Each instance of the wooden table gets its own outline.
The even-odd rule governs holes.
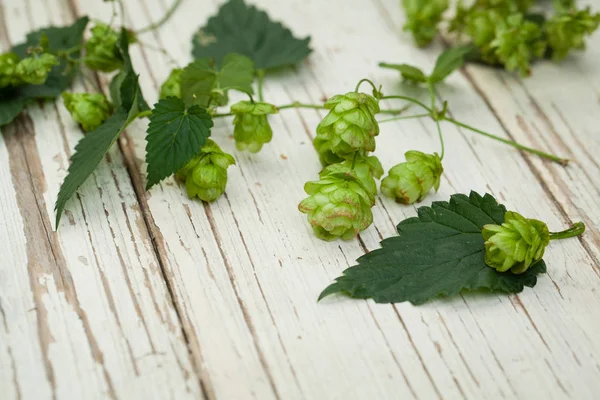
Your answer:
[[[528,79],[479,66],[470,66],[452,76],[438,94],[448,100],[453,117],[501,135],[572,159],[567,169],[445,124],[446,145],[445,171],[439,192],[424,201],[447,200],[451,193],[490,192],[512,209],[547,222],[555,231],[581,219],[589,228],[583,237],[552,244],[547,250],[548,274],[541,276],[536,287],[514,296],[468,294],[415,307],[409,304],[383,305],[336,296],[316,303],[318,293],[365,251],[377,248],[380,239],[394,234],[395,223],[415,214],[415,207],[401,206],[382,196],[373,209],[375,223],[356,240],[325,243],[315,238],[296,204],[304,197],[303,183],[316,178],[320,165],[310,142],[323,111],[287,110],[271,118],[275,139],[256,155],[235,152],[230,119],[218,120],[212,137],[236,157],[238,165],[230,168],[227,195],[209,205],[188,199],[181,186],[171,178],[144,194],[144,142],[146,119],[133,124],[68,206],[58,233],[54,232],[54,202],[75,145],[83,135],[59,102],[30,107],[28,113],[1,131],[0,146],[0,398],[4,399],[185,399],[189,398],[232,399],[597,399],[600,392],[600,162],[600,35],[593,37],[586,52],[575,55],[559,65],[539,62]],[[378,61],[410,62],[430,70],[441,46],[418,50],[401,28],[404,17],[397,0],[252,0],[291,27],[297,36],[311,35],[314,52],[301,66],[276,73],[266,80],[265,99],[279,105],[295,100],[313,103],[350,90],[361,77],[370,77],[389,94],[405,90],[394,72],[377,68]],[[49,24],[64,25],[83,13],[108,21],[111,6],[98,0],[4,0],[0,2],[0,37],[3,49],[24,39],[26,32]],[[165,46],[181,65],[190,61],[190,35],[216,10],[218,1],[187,0],[163,28],[140,38],[146,45]],[[429,120],[383,123],[376,153],[386,169],[403,160],[405,150],[439,151],[436,132]],[[151,103],[171,67],[163,53],[137,45],[131,52],[146,97]],[[161,17],[170,2],[163,0],[125,0],[126,24],[137,29]]]

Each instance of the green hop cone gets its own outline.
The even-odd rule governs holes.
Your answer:
[[[234,127],[234,137],[236,144],[236,148],[241,151],[247,150],[253,153],[260,151],[263,145],[271,141],[273,133],[268,120],[268,115],[277,113],[278,111],[274,105],[259,102],[241,101],[231,106],[231,111],[235,116],[233,121]]]
[[[398,203],[409,204],[422,201],[433,187],[437,191],[440,184],[440,180],[443,170],[441,159],[437,153],[431,154],[426,154],[416,150],[412,150],[405,153],[406,162],[401,163],[394,166],[389,170],[388,176],[383,179],[381,183],[381,192],[385,195],[396,200]]]
[[[449,0],[401,0],[406,14],[406,22],[403,28],[407,31],[411,32],[418,46],[421,47],[428,45],[438,34],[438,26],[442,19],[442,15],[449,5]]]
[[[62,96],[65,106],[75,121],[80,124],[85,132],[91,131],[97,128],[111,115],[113,107],[104,95],[99,93],[74,93],[64,92]]]
[[[544,222],[533,219],[528,219],[515,212],[508,211],[505,215],[505,222],[501,225],[489,224],[484,226],[482,233],[485,243],[485,263],[500,272],[510,270],[517,275],[523,273],[542,258],[546,247],[550,240],[550,234],[547,226]]]
[[[377,186],[375,180],[380,178],[383,174],[383,168],[379,160],[376,156],[357,156],[356,160],[346,160],[340,163],[332,164],[326,167],[322,170],[321,174],[328,175],[336,173],[345,173],[351,169],[365,189],[367,189],[373,196],[371,207],[375,204],[375,197],[377,194]]]
[[[117,46],[120,35],[106,24],[99,23],[91,29],[92,35],[85,45],[86,54],[84,58],[84,62],[90,69],[105,72],[111,72],[119,69],[123,66],[123,61],[119,53]]]
[[[178,68],[174,68],[170,73],[167,79],[162,85],[160,89],[160,100],[168,97],[174,97],[181,98],[181,76],[184,69]]]
[[[21,80],[18,76],[16,72],[16,65],[20,62],[20,58],[16,54],[12,52],[8,52],[0,55],[0,88],[11,86],[16,86],[20,84]]]
[[[558,61],[563,60],[572,49],[585,49],[585,36],[590,35],[600,26],[600,13],[592,14],[588,6],[586,9],[578,11],[574,10],[567,11],[553,16],[544,26],[548,44],[552,51],[552,59]]]
[[[16,66],[15,72],[19,79],[29,84],[40,85],[44,83],[53,67],[60,64],[55,55],[43,53],[38,55],[36,54],[21,60]]]
[[[526,76],[530,74],[530,61],[543,57],[546,49],[546,43],[542,38],[542,29],[535,23],[524,20],[524,14],[513,14],[505,18],[500,20],[496,26],[496,37],[490,44],[498,60],[510,71],[518,70],[522,76]]]
[[[304,190],[309,196],[300,202],[298,209],[307,215],[308,220],[318,238],[329,241],[339,238],[346,240],[353,238],[361,231],[369,227],[373,220],[371,208],[375,202],[375,197],[369,188],[364,185],[356,170],[352,170],[346,162],[342,164],[334,164],[324,169],[320,174],[320,180],[305,183]]]
[[[363,93],[351,92],[344,95],[335,95],[324,104],[330,111],[317,127],[317,134],[313,143],[324,166],[347,159],[351,159],[357,151],[363,155],[376,149],[375,138],[379,133],[379,126],[374,115],[380,112],[378,102],[373,96]]]
[[[224,152],[221,149],[214,141],[208,139],[197,156],[196,156],[181,169],[177,172],[177,176],[180,180],[185,181],[188,197],[192,198],[197,197],[202,200],[207,202],[211,202],[217,199],[224,193],[228,179],[227,172],[227,168],[231,165],[235,164],[235,160],[231,155]]]

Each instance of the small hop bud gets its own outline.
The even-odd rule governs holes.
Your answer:
[[[36,54],[21,60],[16,67],[16,75],[24,82],[36,85],[40,85],[44,83],[53,67],[60,64],[55,55],[44,53],[38,55]]]
[[[160,100],[168,97],[174,97],[181,98],[181,76],[184,69],[178,68],[174,68],[170,73],[168,77],[161,87],[160,92]]]
[[[511,71],[518,70],[522,76],[526,76],[530,74],[530,61],[543,56],[546,49],[546,43],[542,38],[542,31],[536,23],[524,20],[524,14],[513,14],[505,18],[500,20],[496,26],[496,34],[495,38],[490,45],[498,59],[504,65],[507,70]]]
[[[301,212],[307,214],[308,220],[318,238],[329,241],[339,238],[346,240],[353,238],[361,231],[367,228],[372,223],[373,219],[371,208],[374,204],[375,197],[371,190],[365,186],[355,170],[352,170],[347,163],[331,165],[323,170],[318,181],[307,182],[304,187],[305,192],[310,195],[299,203],[298,207]]]
[[[375,150],[375,138],[379,133],[379,126],[374,116],[380,111],[377,100],[373,96],[363,93],[350,92],[344,95],[335,95],[325,103],[325,107],[331,110],[317,127],[317,135],[313,143],[324,165],[352,158],[358,152],[363,154]]]
[[[105,24],[99,23],[91,29],[92,35],[85,45],[86,53],[84,60],[85,63],[90,69],[105,72],[111,72],[121,68],[124,63],[119,53],[117,46],[119,38],[119,34],[115,31]]]
[[[426,154],[416,150],[412,150],[405,153],[406,162],[398,164],[391,168],[387,176],[381,181],[381,190],[384,195],[394,199],[399,203],[408,204],[422,201],[429,192],[432,187],[438,190],[443,169],[439,155],[437,153],[431,154]]]
[[[208,139],[198,155],[196,156],[181,169],[177,172],[177,176],[180,180],[185,181],[188,197],[192,198],[197,197],[202,200],[207,202],[211,202],[217,199],[224,193],[228,179],[227,172],[227,168],[231,165],[235,164],[235,160],[231,155],[224,152],[221,149],[214,141]]]
[[[11,86],[18,86],[21,82],[16,72],[16,67],[20,60],[20,59],[14,52],[8,52],[0,55],[0,88]]]
[[[414,38],[418,46],[421,47],[428,45],[438,34],[438,25],[442,19],[442,15],[449,5],[449,0],[402,0],[402,4],[405,10],[407,21],[404,26],[404,30],[412,32]]]
[[[234,137],[236,144],[236,148],[241,151],[247,150],[253,153],[259,152],[263,145],[271,141],[273,133],[268,120],[268,115],[277,113],[278,111],[276,107],[270,104],[257,102],[255,103],[248,101],[241,101],[231,106],[231,111],[235,116],[233,121],[234,127]]]
[[[556,14],[550,19],[547,22],[544,26],[549,46],[552,50],[552,57],[554,61],[559,61],[565,58],[571,49],[585,49],[585,36],[590,35],[600,26],[600,13],[592,14],[589,7],[583,10],[571,10]]]
[[[74,93],[64,92],[62,96],[65,106],[75,121],[80,124],[85,132],[92,131],[101,125],[111,114],[113,108],[111,104],[103,94],[97,93]]]
[[[484,226],[482,233],[485,243],[485,260],[486,264],[500,272],[510,270],[517,275],[523,273],[542,258],[546,247],[550,240],[550,234],[547,225],[543,222],[538,220],[525,218],[518,213],[509,211],[505,215],[505,222],[501,225],[489,224]]]

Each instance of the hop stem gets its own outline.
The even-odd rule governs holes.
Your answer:
[[[508,145],[516,148],[539,156],[560,164],[564,166],[568,164],[569,160],[532,148],[522,145],[516,142],[499,137],[460,122],[455,120],[451,118],[446,117],[443,119],[456,125],[472,131],[479,134]]]
[[[366,78],[362,78],[357,84],[355,88],[355,92],[359,92],[358,91],[362,83],[366,82],[370,84],[373,88],[373,89],[376,93],[378,90],[375,84],[370,80]]]
[[[386,119],[380,120],[378,122],[379,124],[389,122],[401,120],[414,119],[428,117],[431,115],[428,113],[425,113],[421,114],[405,116],[394,117]]]
[[[256,71],[257,75],[258,96],[260,102],[264,102],[263,89],[263,83],[265,74],[265,70],[264,69],[260,69]]]
[[[159,28],[167,22],[182,2],[182,0],[175,0],[171,6],[163,16],[161,19],[135,32],[135,34],[139,34],[154,30]]]
[[[550,232],[550,240],[557,240],[569,238],[577,236],[583,234],[585,230],[585,226],[583,222],[576,222],[569,228],[565,230],[558,232]]]
[[[389,96],[384,96],[380,99],[382,100],[391,99],[395,99],[404,100],[415,104],[418,105],[424,109],[428,111],[428,115],[432,115],[433,111],[432,109],[431,109],[423,103],[413,98],[405,96],[399,95],[391,95]]]

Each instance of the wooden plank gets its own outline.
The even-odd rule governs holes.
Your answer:
[[[69,263],[77,254],[63,240],[80,241],[83,246],[104,246],[95,267],[108,275],[118,312],[136,321],[125,286],[118,283],[125,274],[140,278],[144,267],[129,249],[121,272],[113,270],[115,249],[141,245],[146,262],[160,269],[144,226],[149,225],[202,384],[208,398],[391,398],[551,398],[592,399],[600,388],[596,356],[600,350],[598,276],[598,243],[593,234],[552,245],[547,252],[549,272],[536,287],[517,296],[473,295],[436,300],[420,307],[380,305],[338,297],[315,303],[317,293],[364,251],[376,248],[380,239],[393,234],[395,222],[415,214],[415,207],[402,207],[382,196],[374,210],[375,222],[357,241],[325,243],[315,238],[295,205],[303,198],[302,183],[316,178],[320,166],[310,141],[323,112],[288,110],[271,119],[275,137],[257,156],[233,151],[230,120],[219,120],[212,136],[227,151],[233,152],[239,164],[231,168],[227,195],[209,206],[188,199],[173,178],[140,197],[138,207],[125,165],[139,194],[144,184],[144,122],[135,123],[122,142],[124,161],[117,149],[83,189],[79,208],[70,209],[76,224],[67,238],[62,230],[56,242],[46,239],[44,228],[65,167],[56,172],[55,153],[66,157],[79,135],[73,126],[63,141],[42,138],[36,133],[32,141],[5,132],[6,148],[0,146],[0,171],[27,169],[38,152],[47,188],[42,201],[35,197],[41,183],[27,183],[27,175],[0,175],[0,206],[16,211],[2,216],[0,223],[15,231],[0,243],[17,243],[8,258],[21,265],[32,259],[49,260],[57,247]],[[408,61],[431,68],[438,50],[420,51],[400,32],[403,17],[396,0],[351,1],[260,1],[254,2],[291,26],[297,35],[312,35],[315,52],[303,66],[275,74],[266,81],[265,97],[277,105],[295,100],[318,102],[330,95],[351,90],[364,75],[374,79],[389,93],[403,90],[395,75],[376,67],[377,60]],[[565,170],[445,125],[447,153],[442,189],[425,201],[445,200],[453,192],[489,191],[523,214],[545,220],[555,229],[581,218],[591,226],[598,220],[592,197],[599,184],[592,156]],[[548,95],[541,83],[551,78],[558,88],[573,79],[558,70],[538,72],[539,81],[508,81],[506,75],[469,67],[466,76],[454,75],[439,95],[449,100],[454,117],[532,145],[581,156],[596,149],[593,120],[587,114],[597,108],[576,107],[557,90]],[[60,381],[74,371],[83,371],[79,380],[95,388],[103,383],[103,373],[85,351],[47,357],[42,348],[74,347],[63,335],[48,345],[40,340],[39,313],[24,313],[37,304],[38,291],[29,289],[30,274],[9,271],[10,289],[23,303],[7,312],[4,286],[0,296],[5,331],[0,334],[0,378],[13,398],[26,387],[26,398],[41,398],[52,391],[44,357],[49,358]],[[177,367],[168,368],[168,360],[180,360],[188,374],[189,396],[201,395],[177,326],[170,334],[161,333],[164,325],[154,322],[147,331],[175,344],[176,351],[165,350],[164,371],[148,366],[153,382],[127,374],[127,367],[105,355],[104,369],[113,380],[116,396],[184,397]],[[180,65],[189,61],[189,39],[199,24],[215,11],[217,3],[186,2],[162,30],[141,37],[143,43],[165,46]],[[405,150],[439,151],[435,129],[429,122],[409,121],[382,125],[377,154],[387,169],[401,160]],[[86,312],[90,328],[104,347],[126,349],[125,338],[145,337],[140,327],[119,334],[113,324],[104,332],[96,327],[111,319],[103,292],[92,291],[94,278],[68,263],[73,281],[69,292],[91,291],[78,301]],[[158,87],[171,68],[164,56],[148,48],[135,49],[131,53],[148,101],[155,100]],[[133,0],[126,2],[126,24],[137,29],[162,16],[168,3],[161,0]],[[36,109],[20,125],[46,133],[58,131],[57,120],[71,125],[60,106],[58,110]],[[48,301],[52,314],[45,320],[66,322],[84,345],[86,336],[61,305]],[[110,4],[78,1],[74,8],[103,20],[110,18]],[[131,219],[135,235],[119,237],[123,245],[109,245],[107,227],[126,226]],[[9,17],[11,33],[30,30],[24,12],[13,12]],[[567,91],[591,100],[598,86],[585,87],[581,79]],[[526,130],[514,120],[537,126],[553,125],[559,134]],[[146,319],[157,320],[145,307],[145,288],[134,286]],[[39,388],[18,385],[21,370],[27,370]],[[552,102],[566,108],[563,126],[550,111]],[[45,16],[59,20],[72,17],[51,14],[65,8],[51,1]],[[19,211],[19,203],[34,204],[44,218]],[[166,299],[163,312],[177,325],[176,315]],[[123,202],[117,190],[124,192],[127,214],[112,212]],[[14,314],[21,317],[19,338],[12,331]],[[590,82],[598,74],[587,65],[582,74]],[[167,299],[166,289],[151,279],[153,289]],[[534,97],[550,123],[527,101]],[[35,151],[19,151],[19,146],[33,142]],[[84,213],[89,227],[81,227]],[[112,169],[119,185],[110,180]],[[165,385],[158,393],[154,382]],[[83,367],[69,369],[74,361]],[[72,393],[80,389],[74,381]]]
[[[570,272],[587,289],[594,280],[593,261],[575,240],[550,249],[548,256],[554,269],[535,289],[513,297],[468,295],[457,299],[439,300],[419,309],[405,304],[393,307],[338,298],[316,305],[313,300],[321,288],[366,249],[376,248],[379,238],[393,233],[393,223],[414,213],[414,208],[402,208],[383,198],[375,211],[375,224],[355,242],[327,244],[313,238],[295,206],[302,197],[302,183],[315,177],[319,167],[310,140],[322,113],[310,111],[290,111],[272,119],[275,138],[259,155],[235,154],[239,165],[231,169],[227,196],[208,207],[186,199],[171,179],[148,194],[148,208],[164,241],[165,263],[189,328],[199,343],[194,355],[201,360],[211,397],[242,396],[243,388],[261,390],[262,395],[287,398],[378,397],[454,398],[461,397],[491,398],[533,396],[590,398],[598,373],[586,348],[598,349],[598,341],[590,335],[598,327],[591,317],[599,307],[596,293],[556,283],[569,259],[589,267]],[[293,27],[296,34],[312,34],[315,53],[296,73],[287,70],[266,81],[265,97],[276,104],[297,100],[315,102],[353,86],[365,74],[396,90],[396,78],[376,69],[376,60],[399,57],[432,67],[434,57],[398,40],[398,25],[385,23],[394,17],[401,21],[396,3],[299,2],[276,3],[267,1],[256,2]],[[450,193],[472,189],[491,191],[527,215],[542,217],[557,228],[567,222],[525,159],[516,151],[471,137],[464,138],[457,130],[446,126],[448,141],[447,173],[442,191],[431,199],[446,199]],[[436,151],[437,140],[431,124],[408,122],[384,126],[377,153],[387,167],[401,160],[403,151],[413,148]],[[196,4],[185,3],[179,12],[151,41],[164,45],[182,65],[189,59],[189,38],[202,19],[214,12],[215,7],[199,9]],[[499,123],[467,79],[456,77],[445,95],[469,121],[502,133]],[[170,68],[159,55],[147,49],[134,54],[146,95],[153,96]],[[165,7],[158,1],[130,2],[126,4],[132,26],[140,27],[161,16]],[[210,322],[220,344],[246,343],[237,364],[229,362],[235,358],[215,348],[214,337],[200,328]],[[232,152],[229,121],[219,121],[212,135],[226,149]],[[130,132],[135,159],[143,159],[143,132]],[[228,319],[215,326],[211,314],[197,310],[209,307],[227,310]],[[229,297],[210,298],[210,305],[187,300],[204,292],[221,292]],[[191,269],[189,251],[194,251],[205,264]],[[313,23],[321,15],[336,15],[326,24]],[[235,326],[235,335],[229,336],[226,322]],[[521,195],[522,186],[531,187],[528,197]],[[228,385],[230,378],[240,383],[238,388]]]
[[[113,149],[74,201],[70,202],[59,233],[53,232],[53,204],[60,184],[66,174],[68,159],[81,134],[60,103],[49,102],[41,106],[30,106],[28,114],[3,131],[1,166],[2,170],[2,214],[0,218],[2,253],[8,260],[0,265],[0,299],[3,321],[0,337],[2,348],[0,359],[3,394],[10,398],[36,399],[53,398],[126,398],[130,396],[193,398],[200,396],[200,388],[189,359],[186,343],[125,166],[118,149]],[[21,41],[28,31],[51,23],[61,25],[74,19],[63,3],[4,2],[2,10],[2,46]],[[83,90],[79,83],[74,90]]]

